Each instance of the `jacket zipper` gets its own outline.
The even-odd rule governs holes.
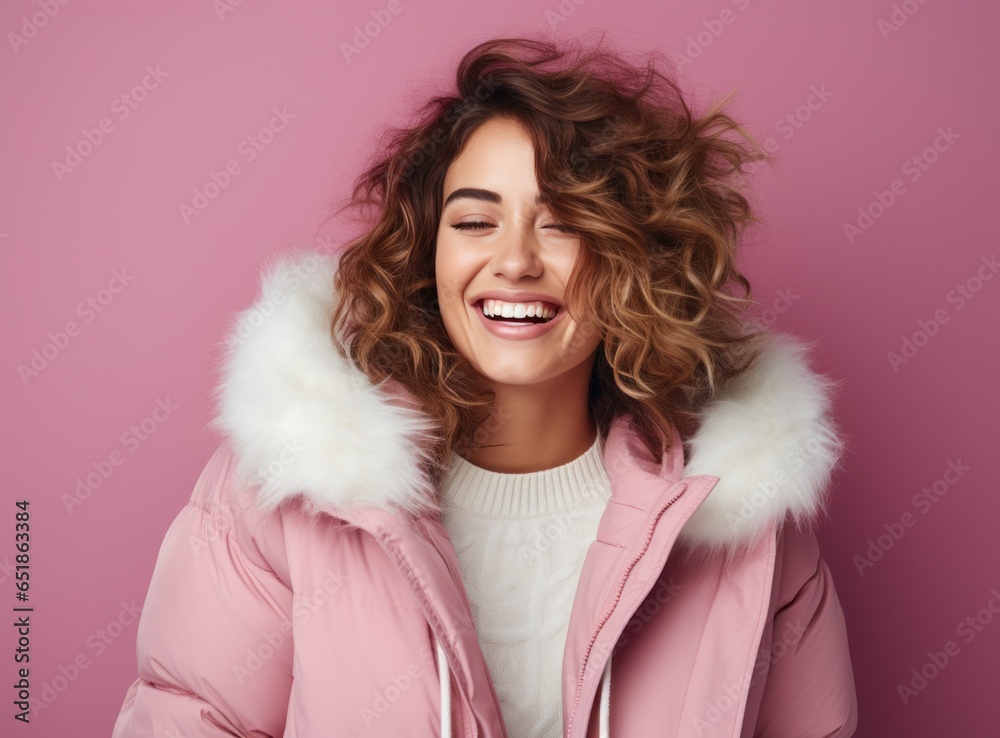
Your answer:
[[[614,597],[598,623],[597,627],[593,633],[584,655],[582,664],[578,676],[573,708],[567,727],[567,737],[571,735],[575,717],[577,713],[583,684],[583,678],[590,654],[601,629],[610,617],[616,607],[630,572],[647,551],[657,524],[664,511],[680,497],[688,487],[682,481],[680,490],[673,496],[659,507],[647,529],[641,550],[631,559],[623,575],[618,583]]]

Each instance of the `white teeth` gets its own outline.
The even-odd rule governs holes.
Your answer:
[[[481,308],[486,316],[522,319],[526,317],[541,317],[547,320],[556,316],[557,309],[539,301],[524,303],[515,303],[492,299],[483,299]]]

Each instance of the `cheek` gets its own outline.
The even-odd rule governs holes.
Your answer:
[[[443,305],[462,304],[464,298],[463,294],[474,273],[473,266],[468,261],[468,255],[463,260],[463,255],[460,250],[449,244],[447,239],[438,238],[435,255],[435,278],[439,303]]]
[[[435,256],[435,276],[438,310],[446,331],[454,341],[454,332],[461,323],[462,319],[461,312],[464,308],[463,293],[464,286],[461,265],[454,257],[455,255],[445,240],[439,239]]]
[[[570,330],[566,352],[574,363],[583,360],[591,355],[600,344],[601,338],[596,326],[592,325],[581,325],[577,324]]]

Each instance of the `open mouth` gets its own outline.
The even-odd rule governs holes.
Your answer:
[[[484,300],[479,300],[475,305],[475,309],[479,311],[484,317],[491,321],[518,324],[535,324],[551,322],[562,310],[562,306],[558,305],[546,305],[556,312],[550,317],[535,316],[513,317],[504,317],[500,315],[489,315],[484,310]]]

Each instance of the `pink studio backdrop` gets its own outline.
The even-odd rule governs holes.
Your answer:
[[[997,105],[996,3],[746,0],[664,4],[575,0],[478,4],[454,0],[263,3],[203,0],[154,4],[17,0],[3,5],[3,195],[0,228],[4,363],[2,445],[5,484],[0,533],[0,599],[15,607],[15,500],[30,499],[30,684],[37,708],[26,727],[13,719],[16,628],[2,627],[2,735],[108,735],[136,668],[136,622],[163,534],[186,500],[217,439],[207,429],[222,337],[234,313],[253,300],[264,257],[284,248],[324,248],[315,235],[329,203],[345,194],[377,123],[398,119],[429,82],[450,78],[459,54],[487,36],[550,29],[567,36],[605,27],[622,49],[683,54],[684,83],[699,104],[740,87],[733,112],[780,157],[775,173],[764,167],[755,177],[765,224],[745,253],[748,273],[774,327],[816,340],[815,367],[844,382],[836,410],[851,443],[820,538],[847,616],[860,702],[859,736],[997,735],[1000,670],[1000,559],[997,434],[1000,283],[996,221]],[[236,162],[227,185],[193,214],[183,211],[230,161]]]

